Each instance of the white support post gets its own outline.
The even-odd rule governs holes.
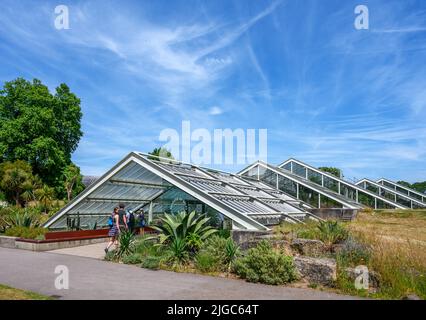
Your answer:
[[[377,198],[375,198],[375,209],[377,209]]]
[[[356,202],[359,203],[359,193],[357,189],[356,192]]]
[[[296,198],[299,199],[299,185],[297,182],[296,187],[297,187],[296,190]]]
[[[339,180],[338,185],[338,193],[341,194],[341,184]]]
[[[279,190],[279,177],[277,173],[276,175],[277,179],[276,180],[276,189]]]
[[[321,206],[321,194],[318,194],[318,207],[320,210]]]
[[[323,188],[324,186],[324,175],[321,174],[321,184]]]
[[[153,202],[151,201],[149,205],[148,220],[148,222],[150,225],[153,219]]]

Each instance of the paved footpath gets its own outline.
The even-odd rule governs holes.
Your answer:
[[[351,297],[309,289],[290,288],[282,286],[271,286],[248,283],[242,280],[229,279],[185,273],[178,273],[160,270],[156,271],[140,268],[135,266],[113,263],[91,258],[46,252],[33,252],[24,250],[0,248],[0,283],[22,289],[29,290],[50,296],[56,296],[61,299],[182,299],[217,299],[221,300],[240,299],[355,299]],[[69,270],[69,290],[57,290],[54,285],[55,279],[58,275],[54,273],[55,267],[59,265],[66,265]]]

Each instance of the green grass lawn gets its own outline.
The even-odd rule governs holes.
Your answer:
[[[0,284],[0,300],[50,300],[53,298],[29,291],[22,290],[13,288]]]

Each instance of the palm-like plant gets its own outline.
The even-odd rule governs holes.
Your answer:
[[[348,231],[337,221],[326,220],[328,221],[321,221],[317,227],[319,231],[319,236],[320,240],[324,242],[329,248],[334,244],[341,242],[347,239],[348,235]]]
[[[35,193],[37,200],[42,204],[43,210],[47,213],[48,210],[52,200],[54,197],[54,192],[53,188],[49,187],[46,185],[43,186],[43,187],[36,190]]]
[[[196,216],[196,212],[194,211],[190,213],[182,212],[175,215],[165,214],[163,218],[159,219],[162,223],[152,227],[156,230],[160,232],[160,244],[169,246],[172,251],[174,256],[179,260],[184,260],[188,252],[189,251],[194,252],[199,248],[199,244],[217,231],[217,230],[206,224],[210,219],[204,215]]]

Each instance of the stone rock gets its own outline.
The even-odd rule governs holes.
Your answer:
[[[337,278],[336,266],[336,262],[334,259],[324,258],[316,258],[310,257],[298,256],[294,258],[294,262],[297,270],[300,276],[308,281],[313,284],[319,284],[327,286],[332,286]]]
[[[319,240],[303,239],[297,238],[299,239],[294,239],[291,243],[291,248],[296,252],[302,255],[313,256],[318,256],[324,253],[326,250],[324,243]]]
[[[379,288],[380,284],[380,274],[374,271],[369,271],[369,287],[372,288]],[[349,279],[355,281],[355,280],[360,274],[355,271],[355,268],[347,268],[345,269],[347,276],[348,274]]]

